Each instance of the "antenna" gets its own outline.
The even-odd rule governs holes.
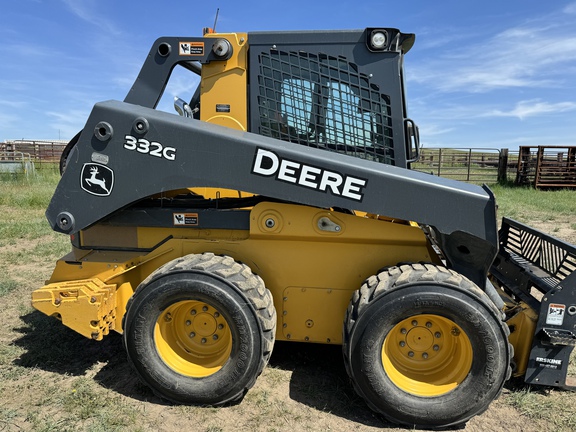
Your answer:
[[[213,27],[213,31],[216,32],[216,28],[219,12],[219,8],[217,8],[215,19]]]
[[[214,25],[212,28],[206,27],[203,28],[203,35],[215,33],[216,29],[217,22],[219,13],[219,8],[217,8],[214,24]]]

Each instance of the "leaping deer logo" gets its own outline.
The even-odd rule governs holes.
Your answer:
[[[106,182],[105,178],[100,179],[95,176],[100,172],[96,166],[90,168],[91,177],[85,179],[86,183],[87,183],[91,186],[96,185],[100,187],[105,190],[108,195],[110,191],[106,186]]]
[[[88,163],[83,166],[81,177],[81,188],[92,195],[103,196],[109,196],[114,186],[114,172],[109,167],[94,163]]]

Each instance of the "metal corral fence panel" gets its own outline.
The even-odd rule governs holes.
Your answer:
[[[0,174],[19,174],[21,173],[27,176],[34,173],[35,167],[30,155],[20,152],[10,152],[8,153],[0,150]]]
[[[463,148],[421,148],[420,153],[420,160],[412,165],[413,169],[443,177],[476,184],[504,182],[515,178],[518,161],[518,152],[511,152],[507,149]]]
[[[17,161],[21,160],[21,155],[25,154],[34,165],[36,169],[51,168],[59,162],[62,153],[68,141],[60,140],[9,140],[4,142],[0,143],[0,161]]]
[[[576,146],[521,146],[517,166],[516,183],[522,185],[532,185],[537,188],[576,188]]]

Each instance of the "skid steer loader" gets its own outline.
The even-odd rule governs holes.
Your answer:
[[[161,397],[179,404],[220,405],[239,401],[253,385],[270,358],[276,340],[341,345],[350,382],[368,406],[392,422],[412,427],[441,428],[460,425],[488,408],[512,374],[530,383],[574,389],[567,377],[568,359],[576,340],[576,248],[512,220],[504,219],[498,232],[495,199],[489,188],[470,185],[411,170],[419,149],[418,127],[407,115],[402,61],[416,37],[392,28],[371,28],[355,31],[220,33],[205,31],[202,37],[162,37],[155,42],[125,100],[96,103],[83,130],[70,142],[62,156],[62,176],[46,213],[53,230],[70,235],[73,250],[57,262],[50,281],[31,295],[34,307],[88,338],[100,340],[111,331],[121,332],[129,360],[140,378]],[[177,114],[155,110],[175,67],[200,81],[191,99],[174,101]]]

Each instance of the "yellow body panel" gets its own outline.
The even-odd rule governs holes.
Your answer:
[[[231,46],[233,54],[229,60],[213,62],[203,65],[202,70],[200,109],[200,120],[239,130],[247,131],[247,54],[248,46],[246,33],[231,33],[229,34],[206,34],[205,37],[227,39]]]
[[[528,363],[534,335],[538,319],[538,314],[526,304],[520,301],[520,305],[516,308],[516,313],[509,319],[506,322],[511,331],[509,338],[509,342],[514,346],[514,355],[513,360],[516,366],[513,371],[513,376],[524,376]]]
[[[115,229],[135,231],[124,235],[136,239],[135,248],[149,248],[162,243],[150,253],[79,250],[59,261],[48,285],[35,293],[49,291],[72,280],[97,279],[108,285],[117,286],[115,319],[111,330],[122,331],[122,320],[128,300],[138,285],[152,272],[166,262],[188,254],[208,252],[229,256],[244,263],[263,279],[266,286],[272,292],[278,316],[277,339],[329,343],[341,343],[342,325],[346,309],[354,291],[358,289],[366,278],[378,272],[382,267],[395,265],[399,262],[438,262],[420,228],[404,223],[396,223],[304,206],[264,202],[251,209],[249,230],[212,230],[184,228],[119,227]],[[116,236],[114,227],[98,227],[99,240],[110,244]],[[72,324],[82,319],[80,309],[69,308],[68,313],[73,315]],[[98,240],[87,231],[83,235],[84,239]],[[43,312],[52,315],[58,311],[55,306]]]

